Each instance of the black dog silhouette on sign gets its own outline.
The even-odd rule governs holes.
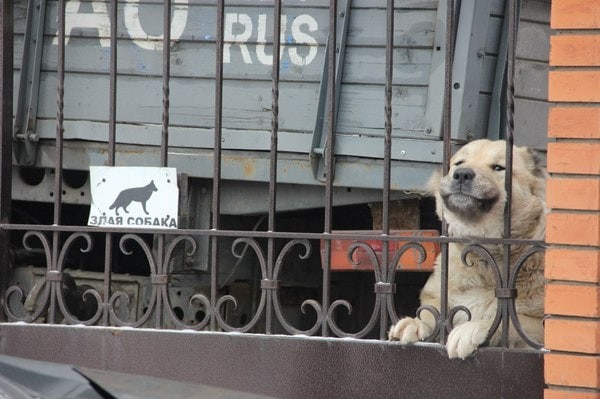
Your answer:
[[[131,203],[133,201],[140,202],[145,213],[149,214],[146,208],[146,203],[154,192],[158,190],[153,180],[145,186],[141,187],[137,187],[125,189],[120,192],[113,203],[109,208],[110,210],[115,209],[116,216],[119,216],[118,209],[121,208],[128,214],[127,208]]]

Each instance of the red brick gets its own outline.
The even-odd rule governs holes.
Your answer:
[[[550,65],[557,66],[595,66],[600,65],[600,35],[554,35],[549,39],[551,40],[550,59]]]
[[[544,399],[600,399],[600,392],[573,391],[570,391],[566,389],[560,389],[555,387],[544,390]]]
[[[554,29],[589,29],[600,28],[600,1],[596,0],[553,0],[551,11],[551,27]]]
[[[545,321],[545,336],[544,345],[546,349],[569,352],[575,352],[591,354],[600,354],[600,321],[573,319],[556,319],[550,318]]]
[[[547,207],[551,209],[593,210],[600,210],[600,178],[581,179],[559,178],[549,178],[547,181]]]
[[[596,318],[600,316],[600,287],[596,285],[574,285],[566,284],[550,283],[546,285],[545,300],[545,314],[554,315],[588,317]]]
[[[547,168],[550,173],[583,174],[600,175],[600,143],[583,143],[561,142],[559,143],[548,143],[548,163]]]
[[[555,70],[549,72],[549,77],[548,96],[550,101],[563,102],[600,102],[600,71],[573,71]]]
[[[600,138],[600,108],[592,107],[568,107],[554,106],[549,109],[548,124],[548,133],[549,137],[560,138],[572,138],[595,139]]]
[[[600,356],[584,356],[568,355],[551,353],[544,356],[545,364],[545,378],[547,384],[554,385],[595,388],[600,386]]]
[[[545,277],[550,280],[563,280],[595,283],[600,281],[600,251],[596,250],[568,249],[550,248],[546,250],[545,259]]]
[[[559,244],[593,246],[600,246],[600,214],[559,213],[554,212],[547,215],[546,238],[546,242],[555,244]]]

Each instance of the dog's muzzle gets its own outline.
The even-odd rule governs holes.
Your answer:
[[[447,209],[466,220],[476,220],[484,214],[490,211],[498,200],[498,196],[496,192],[480,191],[483,185],[477,183],[477,174],[472,168],[462,167],[453,171],[451,176],[447,176],[447,182],[446,190],[439,190]]]

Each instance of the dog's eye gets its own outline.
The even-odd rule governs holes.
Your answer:
[[[456,161],[454,164],[454,166],[458,166],[464,163],[464,160],[458,160],[460,161]]]
[[[501,165],[495,164],[496,165],[492,165],[492,169],[495,171],[504,171],[505,169],[505,167]]]

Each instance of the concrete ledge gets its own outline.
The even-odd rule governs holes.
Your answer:
[[[467,360],[449,360],[442,346],[436,345],[402,346],[396,343],[365,340],[202,332],[50,325],[7,324],[0,324],[0,352],[7,355],[72,364],[78,366],[193,382],[258,394],[289,398],[350,398],[354,397],[451,398],[541,398],[543,394],[543,354],[539,351],[522,351],[485,348]]]

